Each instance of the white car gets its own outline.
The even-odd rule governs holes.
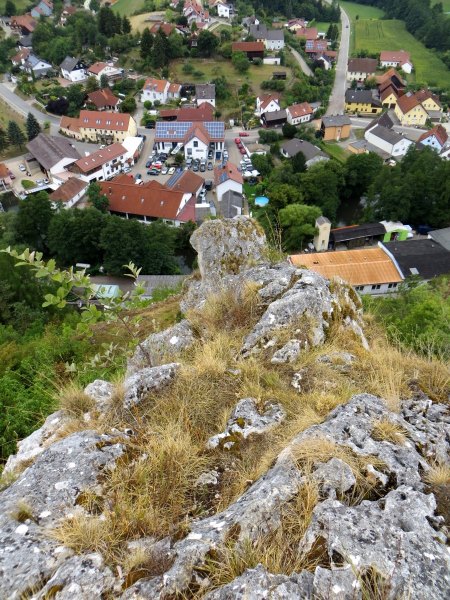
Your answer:
[[[27,171],[26,170],[26,169],[25,165],[21,164],[19,164],[19,170],[23,172]]]
[[[175,173],[175,167],[170,167],[169,171],[168,169],[168,174],[171,175]]]
[[[165,175],[168,174],[168,168],[164,166],[161,170],[161,175]]]

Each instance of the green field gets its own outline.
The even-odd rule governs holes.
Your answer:
[[[355,21],[358,15],[358,20],[371,19],[379,19],[383,17],[384,13],[381,9],[375,7],[363,5],[351,2],[341,1],[343,2],[339,2],[340,6],[344,9],[348,16],[351,22]]]
[[[122,16],[130,17],[137,11],[141,10],[144,6],[144,0],[118,0],[112,4],[112,9],[117,12]],[[164,0],[154,0],[155,10],[161,10],[165,3]]]
[[[378,20],[372,21],[364,20],[354,22],[355,34],[355,51],[364,50],[373,53],[377,53],[383,50],[398,50],[403,49],[409,51],[414,64],[413,81],[426,84],[432,87],[440,87],[450,89],[450,72],[442,61],[431,51],[406,31],[404,22],[399,20]]]

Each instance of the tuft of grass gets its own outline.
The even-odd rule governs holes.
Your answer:
[[[32,507],[23,498],[17,502],[16,508],[11,512],[11,518],[21,523],[23,523],[28,520],[35,520]]]
[[[78,386],[74,383],[71,383],[57,391],[57,398],[59,402],[59,407],[73,417],[78,418],[87,412],[91,411],[95,406],[95,401]]]
[[[123,560],[123,566],[126,576],[123,588],[126,589],[131,586],[140,579],[145,578],[154,577],[162,574],[169,569],[173,561],[169,556],[163,556],[159,553],[152,552],[151,549],[147,550],[143,548],[137,548],[129,552],[127,552]]]
[[[380,441],[387,441],[394,444],[403,445],[406,441],[408,433],[404,428],[390,420],[386,418],[373,421],[372,434],[373,438]]]
[[[433,401],[438,402],[448,403],[450,391],[450,371],[449,364],[431,357],[429,360],[418,360],[418,382],[420,387]]]
[[[120,537],[118,533],[111,525],[112,524],[101,516],[92,516],[84,514],[77,514],[65,520],[56,528],[50,532],[50,536],[79,554],[87,552],[100,552],[103,556],[108,558],[115,549],[120,541]]]
[[[424,480],[431,486],[439,486],[446,485],[450,484],[450,465],[436,462],[437,463],[432,464],[429,469],[424,476]]]

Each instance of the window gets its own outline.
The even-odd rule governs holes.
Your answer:
[[[375,284],[377,285],[372,285],[371,288],[373,290],[378,290],[382,287],[381,286],[380,284]]]
[[[392,289],[397,287],[397,283],[389,283],[388,286],[389,289]]]
[[[193,147],[196,148],[198,148],[198,141],[194,141],[193,143]]]

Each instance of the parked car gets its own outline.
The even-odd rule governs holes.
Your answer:
[[[171,174],[175,173],[175,167],[173,166],[169,168],[168,173],[169,175],[173,175]]]
[[[242,131],[240,133],[239,131],[239,136],[242,137],[248,137],[250,134],[248,132]]]
[[[153,176],[159,176],[160,172],[158,169],[149,169],[151,170],[147,171],[147,174]]]
[[[206,170],[206,165],[203,163],[201,163],[200,168],[200,172],[205,172]]]
[[[135,175],[135,179],[137,180],[138,179],[142,179],[142,175],[138,173]]]
[[[168,172],[168,168],[165,166],[163,166],[161,170],[161,174],[164,175],[166,175]]]
[[[152,164],[152,160],[148,160],[145,165],[147,167],[145,168],[150,168],[150,167]]]
[[[25,165],[21,164],[19,164],[19,170],[23,172],[27,171],[26,170],[26,169]]]
[[[210,160],[207,164],[207,167],[208,171],[214,170],[213,169],[213,164]]]
[[[14,174],[10,171],[8,171],[8,175],[10,178],[10,179],[14,180],[16,178]]]
[[[155,121],[149,121],[145,126],[145,128],[150,129],[155,129]]]
[[[241,147],[240,149],[240,153],[243,154],[247,154],[247,152],[244,147]]]
[[[212,149],[211,148],[208,152],[208,159],[212,159],[213,158],[213,154],[214,154]]]
[[[241,142],[240,138],[238,137],[236,138],[234,139],[236,140],[234,140],[237,145],[239,145]]]
[[[192,169],[194,172],[198,172],[199,170],[199,165],[198,163],[194,163]]]

